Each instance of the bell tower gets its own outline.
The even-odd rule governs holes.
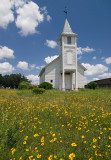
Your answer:
[[[77,42],[76,37],[77,39],[77,34],[73,33],[68,21],[66,17],[64,26],[63,31],[59,37],[58,39],[59,45],[59,51],[61,70],[61,76],[62,74],[61,81],[62,79],[61,88],[63,90],[74,90],[72,89],[78,90],[78,86],[77,73]]]

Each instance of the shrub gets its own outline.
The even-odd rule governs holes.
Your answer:
[[[32,86],[29,82],[23,81],[21,83],[20,81],[18,88],[21,89],[32,89]]]
[[[51,86],[53,85],[47,82],[44,82],[40,84],[39,87],[39,88],[43,88],[47,90],[48,89],[52,89],[53,87]]]
[[[95,82],[89,82],[86,87],[86,88],[93,89],[97,89],[98,87],[97,83]]]
[[[45,89],[41,88],[34,88],[33,91],[33,93],[37,94],[41,94],[45,92]]]

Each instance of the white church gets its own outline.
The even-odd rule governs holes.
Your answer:
[[[63,31],[59,37],[58,39],[59,45],[59,56],[47,65],[42,69],[39,75],[40,79],[40,83],[47,82],[51,83],[52,84],[54,88],[65,91],[66,90],[78,90],[78,88],[84,88],[84,71],[87,69],[77,61],[77,42],[76,37],[77,39],[77,34],[73,33],[68,21],[67,18],[66,18],[64,26]]]

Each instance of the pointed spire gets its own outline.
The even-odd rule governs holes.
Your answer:
[[[61,33],[66,34],[74,34],[72,31],[72,30],[67,19],[68,18],[66,18],[63,30],[63,32]]]

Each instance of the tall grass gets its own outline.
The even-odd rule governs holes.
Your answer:
[[[111,90],[89,90],[83,89],[78,92],[71,91],[69,92],[64,92],[56,90],[52,90],[48,91],[41,95],[36,95],[32,93],[32,91],[6,90],[0,90],[0,160],[34,160],[38,159],[45,160],[53,160],[51,159],[64,160],[72,159],[81,160],[111,160]]]

